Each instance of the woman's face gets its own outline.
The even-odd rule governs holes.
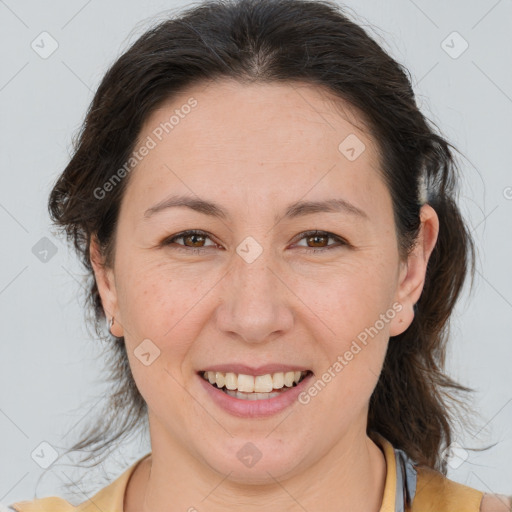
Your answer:
[[[343,116],[318,88],[303,84],[242,85],[228,80],[192,87],[152,114],[142,128],[137,148],[140,160],[131,173],[119,214],[113,269],[95,269],[106,314],[115,316],[113,334],[124,336],[133,376],[148,406],[153,454],[173,452],[239,481],[262,482],[296,473],[325,457],[337,457],[366,432],[368,403],[381,371],[389,337],[405,330],[412,319],[412,305],[419,296],[424,276],[423,253],[407,266],[399,258],[390,193],[380,177],[375,143],[362,128],[362,121],[346,109]],[[280,373],[305,370],[313,373],[299,385],[272,398],[240,399],[214,388],[199,372],[212,371],[235,374],[224,379],[242,386],[282,386]],[[165,201],[179,196],[197,207],[165,205]],[[182,235],[186,230],[200,230],[200,235]],[[318,229],[317,236],[303,234]]]

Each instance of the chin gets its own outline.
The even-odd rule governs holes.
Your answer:
[[[229,439],[224,450],[209,451],[208,455],[203,460],[214,470],[224,476],[230,481],[238,484],[249,485],[263,485],[270,484],[275,485],[276,481],[290,476],[299,469],[298,465],[302,460],[299,450],[295,449],[293,443],[285,443],[281,440],[273,439],[267,434],[260,439],[252,438],[244,441],[237,437]],[[210,447],[215,445],[211,443]]]

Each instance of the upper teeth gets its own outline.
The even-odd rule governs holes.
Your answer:
[[[308,372],[295,371],[274,373],[257,376],[242,374],[228,373],[209,371],[205,371],[202,376],[212,384],[216,384],[220,388],[225,387],[229,390],[236,390],[246,392],[254,392],[261,393],[270,392],[274,389],[280,389],[284,386],[288,387],[292,387],[294,382],[297,383]]]

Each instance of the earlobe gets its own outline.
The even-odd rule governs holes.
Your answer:
[[[401,262],[402,267],[399,276],[396,300],[402,305],[402,309],[392,321],[390,327],[390,336],[395,336],[402,333],[409,327],[413,320],[415,312],[414,307],[421,295],[424,285],[428,262],[436,243],[439,230],[439,220],[435,211],[430,205],[426,204],[421,208],[420,215],[421,224],[416,244],[408,256],[406,262]]]
[[[107,321],[114,316],[116,320],[120,317],[117,305],[117,294],[116,290],[113,270],[104,264],[104,259],[100,251],[99,244],[96,237],[92,235],[89,250],[91,264],[93,268],[95,278],[104,311]],[[118,337],[124,335],[120,332],[120,322],[116,321],[112,328],[112,334]]]
[[[399,311],[397,308],[397,313],[390,323],[390,328],[389,333],[390,337],[397,336],[406,330],[413,320],[414,314],[407,301],[404,303],[401,297],[403,293],[404,288],[403,284],[408,274],[408,261],[401,260],[400,263],[400,269],[398,279],[398,289],[395,298],[396,302],[400,305]]]

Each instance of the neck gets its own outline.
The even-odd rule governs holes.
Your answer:
[[[132,476],[126,495],[124,512],[176,512],[180,511],[195,512],[224,512],[228,510],[239,510],[242,504],[244,512],[274,512],[280,510],[287,512],[302,512],[306,510],[335,510],[339,512],[379,512],[383,496],[386,474],[385,458],[379,447],[365,435],[346,437],[312,466],[287,478],[276,479],[268,472],[267,482],[252,485],[231,481],[229,475],[221,475],[192,457],[174,444],[172,453],[153,449],[152,456],[143,461]]]

